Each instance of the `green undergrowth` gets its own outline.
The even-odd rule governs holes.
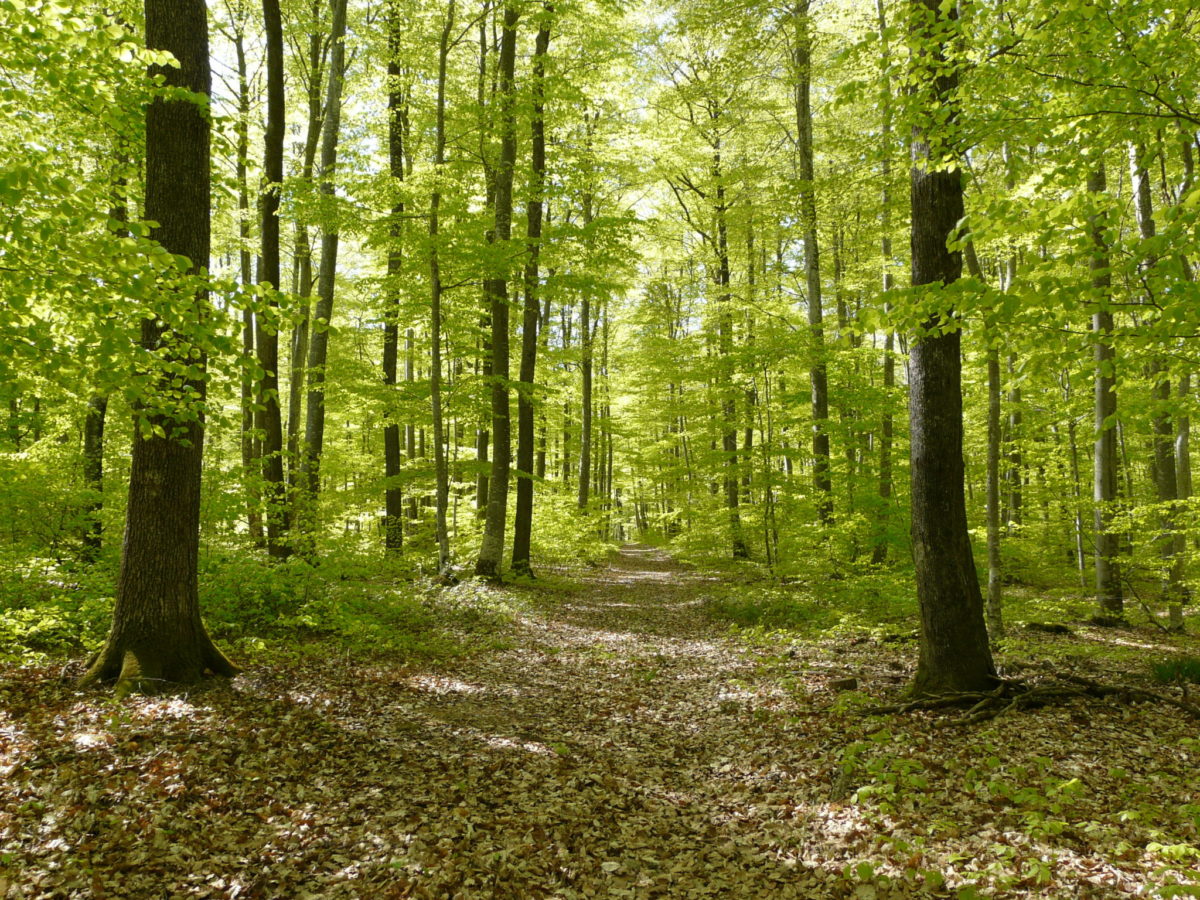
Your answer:
[[[489,586],[469,579],[451,586],[441,586],[400,563],[361,560],[353,556],[312,565],[297,558],[276,566],[254,556],[209,553],[201,559],[199,582],[201,610],[207,626],[216,640],[239,657],[297,646],[332,645],[344,653],[433,659],[457,656],[506,643],[509,626],[529,602],[527,589]],[[110,623],[115,587],[112,570],[104,566],[82,567],[53,560],[26,560],[4,566],[0,578],[0,658],[17,663],[83,656],[101,646]],[[538,591],[550,587],[537,580]]]

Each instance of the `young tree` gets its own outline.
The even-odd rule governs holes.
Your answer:
[[[118,691],[149,688],[163,682],[196,682],[206,671],[227,676],[237,671],[208,636],[200,617],[197,583],[203,431],[202,409],[206,390],[205,356],[195,336],[171,328],[162,317],[147,317],[142,321],[141,346],[158,364],[154,393],[141,404],[133,445],[125,535],[112,625],[107,641],[90,665],[83,683],[118,679]],[[207,16],[204,0],[145,0],[146,46],[171,53],[179,65],[152,68],[169,89],[190,92],[195,96],[159,95],[146,110],[146,218],[158,224],[151,236],[187,268],[175,286],[164,279],[164,291],[179,293],[162,299],[164,315],[173,302],[185,304],[184,320],[199,332],[209,317],[204,281],[210,250],[210,129],[207,109],[196,99],[210,94]]]
[[[961,336],[954,308],[944,304],[923,323],[912,344],[910,386],[912,537],[921,625],[920,654],[912,693],[917,696],[992,687],[996,676],[983,615],[983,605],[968,533],[964,487],[961,367]],[[919,92],[914,104],[911,183],[911,246],[913,287],[930,285],[936,293],[962,276],[962,254],[947,247],[964,213],[961,169],[942,160],[954,156],[958,85],[956,64],[949,56],[949,47],[957,31],[957,11],[936,0],[909,0],[910,34],[914,46],[912,80]]]

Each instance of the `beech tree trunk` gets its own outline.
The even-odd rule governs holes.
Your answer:
[[[539,258],[541,245],[545,165],[544,83],[545,61],[550,39],[550,14],[553,8],[547,5],[536,36],[532,70],[533,113],[531,123],[531,170],[530,197],[527,207],[527,257],[524,272],[524,302],[522,322],[522,342],[518,404],[518,439],[516,500],[511,566],[515,573],[532,575],[531,556],[531,537],[534,502],[535,418],[534,392],[539,339]]]
[[[401,80],[402,74],[398,59],[402,44],[404,29],[398,4],[392,2],[388,4],[387,17],[389,57],[387,65],[388,139],[390,176],[399,184],[404,181],[404,120],[407,102]],[[389,229],[390,242],[387,257],[388,285],[384,320],[382,364],[384,384],[392,389],[397,384],[399,339],[400,288],[403,263],[403,221],[405,206],[401,200],[392,207],[393,220]],[[401,458],[401,425],[390,411],[383,432],[384,444],[385,496],[384,542],[386,551],[398,553],[403,546],[404,497],[399,481]]]
[[[511,459],[509,312],[506,274],[500,273],[488,279],[491,319],[492,368],[491,391],[493,455],[484,532],[475,569],[476,576],[498,580],[500,573],[506,525]],[[516,151],[514,78],[518,13],[515,3],[510,0],[504,7],[499,63],[499,85],[501,148],[496,177],[495,239],[498,244],[507,244],[511,237],[512,197]]]
[[[321,234],[321,252],[316,303],[307,363],[308,390],[306,407],[305,442],[301,454],[300,481],[296,499],[300,514],[296,517],[304,521],[306,552],[314,553],[315,509],[320,487],[320,468],[323,452],[325,425],[325,389],[330,325],[332,321],[335,295],[335,281],[339,242],[339,230],[336,223],[325,222]],[[335,192],[334,181],[340,125],[342,89],[345,69],[344,40],[346,28],[347,0],[334,0],[329,75],[323,119],[320,164],[320,192],[327,203],[332,204]]]
[[[891,210],[891,184],[892,162],[891,156],[892,122],[890,65],[891,61],[884,0],[876,0],[876,8],[882,52],[883,86],[881,92],[881,133],[883,150],[880,167],[882,184],[881,199],[881,256],[883,261],[882,288],[884,295],[885,312],[890,311],[890,303],[885,296],[895,286],[892,273]],[[894,417],[892,412],[891,395],[895,387],[894,333],[890,328],[886,332],[883,353],[883,385],[885,400],[880,429],[878,494],[880,503],[876,536],[872,554],[872,562],[877,565],[886,563],[888,551],[888,528],[891,512],[893,489],[893,467]]]
[[[1095,392],[1094,499],[1095,579],[1097,604],[1101,615],[1123,617],[1124,609],[1118,559],[1120,536],[1111,529],[1110,520],[1117,497],[1117,430],[1115,420],[1117,409],[1115,354],[1112,342],[1114,322],[1111,307],[1111,277],[1106,233],[1107,215],[1098,211],[1090,220],[1089,225],[1094,252],[1090,264],[1097,305],[1092,322],[1095,368],[1094,388]],[[1093,194],[1104,195],[1107,189],[1105,168],[1102,162],[1088,177],[1087,190]]]
[[[983,614],[983,605],[968,532],[964,488],[960,331],[941,334],[942,327],[956,325],[953,308],[948,307],[925,324],[912,343],[910,384],[912,539],[921,622],[918,668],[912,690],[914,696],[991,688],[996,677]],[[912,284],[948,286],[962,275],[962,253],[949,251],[946,243],[964,215],[961,171],[931,166],[953,150],[958,80],[956,72],[946,66],[945,35],[958,17],[953,6],[944,12],[940,0],[910,0],[914,46],[914,81],[924,95],[919,101],[929,113],[915,129],[912,143],[911,202]]]
[[[166,409],[170,374],[160,375],[160,391],[139,404],[132,454],[126,525],[112,625],[108,638],[83,678],[84,683],[117,679],[119,692],[148,689],[168,682],[194,682],[206,672],[230,676],[237,670],[214,645],[201,622],[197,588],[203,423],[201,409],[205,395],[204,355],[191,356],[193,336],[168,332],[160,319],[147,317],[142,324],[141,343],[150,351],[169,343],[188,355],[199,373],[184,384],[189,400]],[[151,234],[168,252],[189,258],[194,276],[208,265],[210,245],[209,119],[193,100],[156,97],[147,108],[145,218],[159,223]],[[145,0],[147,48],[169,51],[180,65],[151,68],[168,86],[206,95],[210,93],[207,20],[204,0]],[[189,317],[199,330],[206,319],[207,292],[197,288]]]
[[[793,54],[796,81],[795,92],[795,107],[797,130],[798,169],[801,199],[801,217],[804,234],[804,264],[808,297],[808,317],[812,347],[812,361],[810,372],[812,407],[812,445],[814,462],[813,475],[818,517],[823,524],[831,523],[833,511],[830,440],[828,430],[828,379],[824,345],[822,293],[818,242],[812,112],[811,104],[812,28],[809,12],[811,0],[800,0],[794,11],[796,33]]]
[[[256,328],[256,344],[259,364],[263,370],[258,401],[261,408],[262,432],[262,471],[265,487],[268,553],[275,559],[283,559],[291,555],[287,539],[289,524],[283,462],[283,434],[279,392],[279,362],[278,345],[280,270],[280,221],[278,215],[283,172],[285,116],[283,33],[279,0],[262,0],[267,57],[267,118],[264,139],[264,177],[266,184],[261,199],[261,250],[259,280],[272,288],[268,298],[269,321],[265,322],[259,317]]]
[[[446,455],[444,418],[441,389],[442,375],[441,336],[442,320],[441,297],[442,292],[438,244],[440,196],[439,181],[445,161],[445,98],[448,56],[455,15],[455,0],[449,0],[439,44],[434,152],[435,178],[430,198],[429,230],[430,318],[430,386],[435,468],[435,526],[438,549],[438,574],[447,576],[451,562],[447,523],[447,512],[449,492],[449,476]],[[409,452],[411,457],[412,445],[410,441]]]

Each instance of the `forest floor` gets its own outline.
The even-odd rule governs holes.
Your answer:
[[[502,590],[522,601],[504,640],[480,652],[436,664],[403,663],[385,656],[338,655],[321,643],[255,659],[232,682],[215,682],[185,696],[117,700],[73,687],[77,665],[7,667],[0,687],[0,897],[443,898],[639,897],[802,898],[1200,896],[1198,725],[1168,707],[1084,699],[966,727],[952,725],[959,712],[864,716],[863,706],[896,699],[911,674],[916,645],[866,637],[818,642],[736,634],[704,612],[714,577],[686,569],[655,549],[626,546],[603,568],[576,568]],[[1067,664],[1049,641],[1096,640],[1179,649],[1154,633],[1107,630],[1068,638],[1047,635],[1044,659],[1009,663],[1031,678]],[[836,692],[830,682],[853,675],[860,689]],[[446,592],[492,591],[470,582]]]

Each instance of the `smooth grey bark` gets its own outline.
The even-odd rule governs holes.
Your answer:
[[[925,322],[911,347],[910,384],[912,538],[920,616],[920,653],[912,693],[917,696],[992,688],[996,679],[967,525],[964,481],[960,330],[939,333],[944,326],[956,324],[952,307]],[[909,0],[915,52],[911,65],[921,118],[913,130],[911,185],[911,245],[913,286],[950,285],[962,275],[962,255],[946,246],[964,214],[961,169],[930,164],[954,151],[958,82],[957,71],[947,64],[945,42],[956,26],[957,10],[936,0]]]
[[[591,486],[593,427],[593,383],[594,337],[591,321],[591,293],[586,289],[582,292],[580,321],[581,375],[581,418],[579,460],[579,475],[577,483],[577,508],[585,512],[588,508]],[[593,213],[593,198],[590,192],[583,197],[582,217],[585,230],[591,225]]]
[[[1108,221],[1106,212],[1098,211],[1090,217],[1088,225],[1093,251],[1090,263],[1092,286],[1097,295],[1092,321],[1094,364],[1094,409],[1095,431],[1093,478],[1095,561],[1095,589],[1100,615],[1122,617],[1124,608],[1119,566],[1119,535],[1111,529],[1110,520],[1117,497],[1117,432],[1115,420],[1117,409],[1115,354],[1112,341],[1114,321],[1111,305],[1111,280],[1107,234]],[[1097,203],[1104,203],[1107,185],[1103,160],[1088,176],[1087,190],[1096,196]]]

